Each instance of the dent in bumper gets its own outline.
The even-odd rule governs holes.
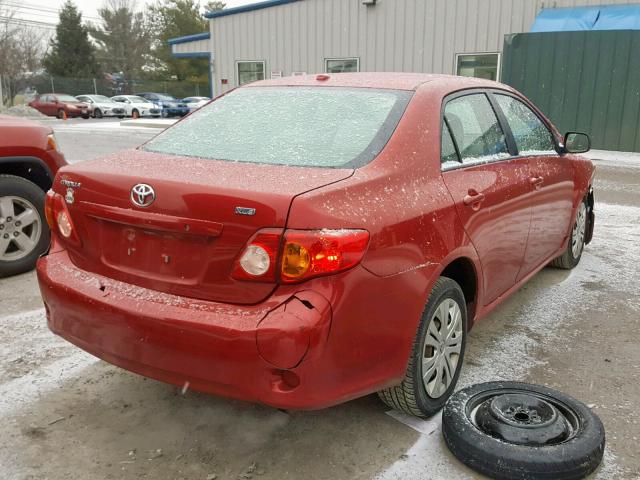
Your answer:
[[[52,331],[92,354],[122,368],[181,387],[188,381],[191,389],[286,408],[320,408],[332,403],[322,392],[322,386],[310,381],[295,385],[287,384],[285,370],[294,371],[297,379],[309,367],[306,361],[320,358],[329,333],[331,317],[329,302],[321,295],[312,291],[292,292],[273,296],[263,303],[255,306],[237,306],[182,298],[129,285],[82,271],[71,263],[65,250],[39,259],[37,268],[39,284],[46,307],[48,324]]]

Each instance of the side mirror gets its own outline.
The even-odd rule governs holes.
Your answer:
[[[588,152],[591,148],[591,144],[589,136],[583,133],[575,132],[570,132],[565,135],[564,142],[564,148],[565,152],[577,154],[584,153]]]

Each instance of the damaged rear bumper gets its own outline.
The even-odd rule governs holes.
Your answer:
[[[281,408],[320,408],[339,402],[344,394],[323,386],[321,382],[303,380],[319,370],[318,363],[332,362],[323,355],[332,322],[332,309],[324,296],[311,290],[289,291],[274,295],[262,304],[251,306],[239,306],[182,298],[126,284],[80,270],[70,260],[65,250],[52,253],[40,259],[37,268],[38,278],[46,309],[49,328],[75,345],[108,362],[136,373],[179,386],[187,384],[191,389],[270,405]]]

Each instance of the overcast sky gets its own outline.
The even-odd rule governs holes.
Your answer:
[[[56,13],[65,0],[7,0],[8,4],[17,10],[18,16],[32,21],[53,24],[57,23],[58,17]],[[95,21],[97,16],[97,10],[103,5],[103,0],[74,0],[86,19]],[[228,8],[255,3],[260,0],[224,0]],[[154,2],[154,0],[138,0],[139,5],[148,5]],[[206,0],[202,0],[201,3],[206,3]]]

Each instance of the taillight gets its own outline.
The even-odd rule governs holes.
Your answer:
[[[314,277],[332,274],[352,268],[360,262],[368,246],[369,234],[366,230],[286,230],[282,239],[282,229],[265,229],[260,231],[252,238],[236,261],[231,275],[237,279],[264,282],[274,282],[279,279],[282,283],[298,283]]]
[[[63,238],[74,243],[79,243],[79,239],[69,212],[67,208],[63,197],[51,190],[46,194],[45,205],[45,216],[50,229],[53,231],[57,230]]]
[[[54,190],[49,190],[46,195],[45,200],[45,217],[50,230],[53,230],[55,227],[55,207],[54,205],[57,200],[56,199],[60,196],[53,191]]]
[[[318,230],[314,231],[289,230],[285,231],[285,239],[281,263],[281,280],[285,283],[295,283],[314,277],[331,274],[349,269],[358,264],[364,255],[369,242],[369,233],[364,230]]]
[[[282,230],[278,229],[265,229],[258,232],[248,243],[242,254],[236,261],[232,274],[234,278],[242,280],[250,280],[264,282],[274,282],[276,278],[277,257],[282,234]]]

